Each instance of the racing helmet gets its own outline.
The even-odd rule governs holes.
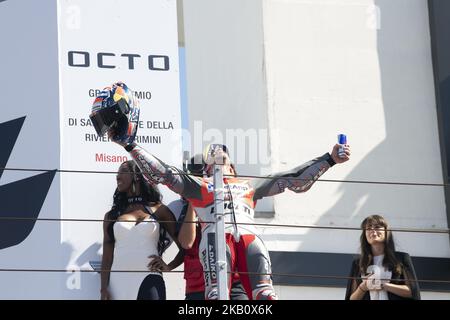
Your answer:
[[[90,118],[93,125],[98,135],[102,136],[110,129],[115,129],[116,137],[127,142],[131,143],[135,136],[139,119],[139,115],[140,111],[138,102],[133,93],[123,82],[116,82],[110,87],[106,87],[98,94],[93,103]]]

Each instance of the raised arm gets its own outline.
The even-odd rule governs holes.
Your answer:
[[[178,234],[178,239],[181,245],[185,249],[191,249],[195,241],[196,237],[196,230],[198,224],[194,223],[196,217],[195,212],[189,203],[185,214],[182,218],[184,222],[182,224],[180,230]]]
[[[322,156],[305,163],[291,170],[267,176],[266,178],[253,179],[249,182],[255,187],[254,201],[266,197],[275,195],[284,192],[286,188],[297,193],[305,192],[310,189],[314,182],[331,167],[337,163],[341,163],[349,160],[350,150],[348,146],[344,148],[346,155],[342,158],[337,156],[339,145],[335,145],[331,153],[327,153]]]
[[[179,249],[177,254],[170,263],[166,264],[160,256],[150,256],[154,259],[148,265],[150,271],[170,271],[174,269],[179,266],[183,262],[184,256],[184,251],[178,241],[176,234],[176,220],[173,214],[168,207],[164,205],[160,205],[155,212],[156,217],[162,226],[164,227]]]
[[[186,198],[193,199],[201,199],[201,187],[203,183],[200,178],[186,175],[183,171],[173,166],[168,165],[136,144],[133,143],[125,147],[142,172],[145,178],[154,183],[161,183],[165,185],[174,192],[181,195]]]

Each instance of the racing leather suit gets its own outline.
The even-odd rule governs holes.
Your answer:
[[[298,193],[307,191],[320,176],[335,164],[329,152],[289,171],[278,173],[262,178],[224,178],[224,193],[225,223],[229,222],[238,224],[225,224],[225,234],[227,246],[227,263],[229,275],[231,271],[240,273],[241,281],[250,299],[277,299],[272,285],[270,257],[263,242],[259,237],[253,225],[254,219],[254,209],[258,200],[264,197],[276,195],[288,189]],[[141,170],[144,176],[154,183],[161,183],[188,200],[192,205],[202,225],[202,237],[199,249],[201,262],[204,270],[206,299],[217,299],[217,282],[215,270],[215,226],[211,222],[215,221],[214,212],[214,190],[212,178],[203,178],[187,175],[181,170],[166,164],[137,145],[133,144],[126,148]],[[228,283],[230,288],[231,280],[229,276]],[[251,223],[243,225],[238,223]]]

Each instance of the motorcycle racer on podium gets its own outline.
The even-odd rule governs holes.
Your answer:
[[[221,144],[212,144],[207,147],[204,156],[204,177],[186,175],[182,170],[167,164],[138,145],[134,142],[140,110],[133,102],[134,97],[123,99],[128,100],[129,112],[122,117],[125,121],[109,121],[102,119],[96,122],[104,124],[103,131],[96,128],[98,135],[107,132],[113,141],[126,149],[137,164],[146,178],[152,183],[161,183],[190,202],[195,210],[200,222],[214,221],[214,188],[211,175],[214,163],[223,164],[225,223],[229,222],[225,228],[228,272],[238,272],[249,299],[260,300],[270,300],[277,299],[272,283],[270,257],[264,244],[253,225],[254,219],[254,209],[258,200],[281,193],[288,189],[296,193],[307,192],[317,179],[335,164],[348,161],[350,156],[350,146],[344,145],[344,156],[338,157],[338,150],[341,146],[337,144],[333,146],[331,153],[326,153],[286,172],[282,172],[259,178],[243,178],[237,177],[226,146]],[[218,299],[217,284],[215,273],[215,229],[213,224],[202,223],[202,236],[199,250],[201,262],[204,270],[206,299]],[[121,109],[104,101],[115,96],[114,87],[122,87],[123,84],[114,84],[112,89],[108,88],[94,101],[94,105],[105,105],[104,109],[112,108],[116,110]],[[230,276],[228,281],[230,289]]]

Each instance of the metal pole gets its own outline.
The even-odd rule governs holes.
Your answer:
[[[216,257],[216,273],[218,289],[218,300],[229,300],[227,282],[227,270],[226,249],[225,234],[224,211],[224,194],[223,171],[223,165],[218,164],[214,164],[214,189],[215,221],[216,235],[215,239]]]
[[[188,165],[190,160],[190,156],[189,151],[183,151],[183,170],[184,172],[188,172]]]

